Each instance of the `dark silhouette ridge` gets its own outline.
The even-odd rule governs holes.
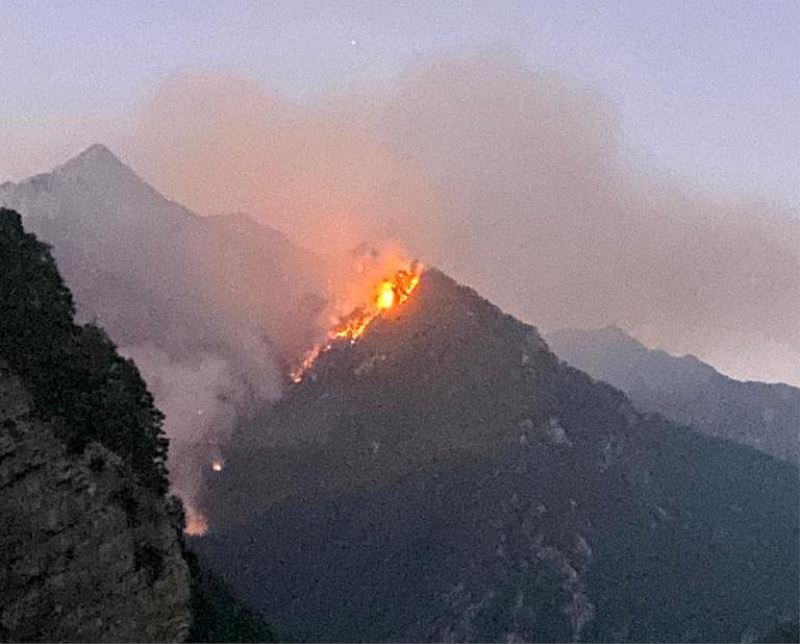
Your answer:
[[[325,641],[502,641],[510,639],[541,641],[735,641],[797,614],[798,468],[751,449],[677,426],[659,416],[640,414],[622,392],[560,362],[535,331],[435,270],[428,270],[410,300],[396,312],[374,322],[356,344],[341,343],[320,357],[312,371],[266,414],[238,433],[225,452],[226,468],[209,482],[210,533],[198,545],[231,586],[302,639]]]

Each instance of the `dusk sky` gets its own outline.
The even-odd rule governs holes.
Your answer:
[[[203,642],[800,642],[800,65],[800,0],[0,0],[0,593],[0,641]]]
[[[644,160],[652,170],[695,180],[700,186],[763,194],[792,205],[800,204],[800,82],[797,65],[800,54],[800,11],[796,2],[447,2],[27,2],[6,0],[0,4],[0,144],[0,179],[17,178],[47,168],[99,139],[113,146],[126,135],[134,114],[161,80],[185,70],[223,71],[252,79],[292,101],[307,101],[326,91],[395,76],[415,60],[435,53],[470,52],[481,48],[508,47],[518,51],[536,66],[567,74],[597,90],[617,111],[631,158]]]
[[[514,315],[544,328],[622,326],[650,345],[702,357],[732,376],[800,383],[800,129],[800,5],[795,2],[98,2],[0,2],[0,182],[46,171],[96,142],[104,143],[161,192],[200,213],[248,212],[311,250],[348,249],[360,241],[396,239],[416,255],[470,285]]]

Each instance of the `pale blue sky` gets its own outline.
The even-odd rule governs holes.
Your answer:
[[[102,138],[113,146],[115,127],[123,127],[161,79],[181,69],[223,70],[247,76],[295,101],[307,101],[322,92],[351,82],[395,77],[416,59],[438,52],[466,52],[486,46],[507,45],[523,53],[533,64],[580,79],[605,96],[620,115],[627,148],[650,169],[693,178],[703,187],[762,193],[797,206],[800,200],[800,6],[797,2],[500,2],[147,2],[143,1],[45,2],[0,0],[0,148],[0,180],[34,170],[32,164],[58,160],[66,141]],[[70,137],[70,128],[80,129],[80,136]]]

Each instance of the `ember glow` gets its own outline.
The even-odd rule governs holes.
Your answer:
[[[204,515],[197,509],[187,504],[186,509],[186,523],[184,533],[190,536],[202,536],[206,534],[208,530],[208,522]]]
[[[401,305],[406,301],[419,283],[423,268],[421,262],[415,261],[408,266],[397,270],[393,277],[381,279],[373,289],[372,297],[342,318],[329,330],[325,341],[317,344],[308,351],[299,365],[290,372],[292,382],[299,383],[320,355],[330,349],[335,341],[346,339],[353,343],[362,335],[372,321],[380,315]]]

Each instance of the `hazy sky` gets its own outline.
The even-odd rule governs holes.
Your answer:
[[[794,205],[800,204],[800,95],[800,10],[797,2],[521,2],[229,2],[54,2],[1,0],[0,9],[0,179],[15,178],[46,168],[100,138],[113,147],[155,85],[171,74],[188,69],[222,71],[252,78],[292,101],[308,101],[321,92],[350,84],[394,77],[416,59],[440,52],[465,52],[488,46],[510,46],[537,66],[566,73],[594,87],[618,112],[630,158],[647,161],[654,170],[692,178],[703,186],[764,193]]]
[[[508,311],[542,327],[621,325],[648,343],[679,353],[692,352],[733,376],[800,383],[800,7],[797,2],[434,2],[15,2],[0,0],[0,181],[45,171],[99,140],[108,145],[165,194],[200,212],[248,211],[312,249],[348,248],[365,239],[397,238],[414,253],[474,287]]]

